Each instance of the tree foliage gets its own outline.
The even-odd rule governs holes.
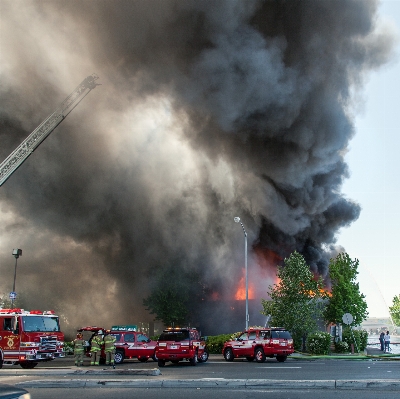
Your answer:
[[[397,326],[400,326],[400,293],[399,295],[394,297],[393,299],[393,303],[391,307],[389,307],[389,311],[394,324]]]
[[[155,315],[155,320],[160,320],[167,326],[176,326],[189,325],[196,321],[198,307],[205,295],[206,287],[201,284],[201,280],[199,274],[193,271],[189,271],[185,270],[181,267],[175,267],[169,266],[158,272],[151,294],[143,300],[143,304],[150,313]]]
[[[303,256],[297,252],[293,252],[288,258],[284,260],[284,266],[279,266],[277,271],[278,283],[269,287],[268,294],[272,300],[261,299],[263,308],[262,314],[271,316],[271,321],[272,325],[284,327],[290,331],[293,337],[296,348],[299,348],[304,337],[318,329],[317,319],[322,315],[323,305],[323,300],[326,296],[321,278],[316,280],[308,265],[307,265]]]
[[[365,320],[368,314],[367,309],[367,304],[364,296],[359,289],[359,285],[356,280],[359,271],[357,271],[359,263],[358,259],[352,260],[347,253],[341,253],[335,258],[330,260],[329,269],[329,276],[332,284],[330,300],[325,310],[324,315],[325,321],[337,324],[342,322],[342,318],[345,313],[350,313],[353,317],[352,326],[358,326]]]
[[[26,302],[23,295],[19,294],[17,298],[14,301],[14,303],[12,307],[12,302],[9,298],[8,294],[5,293],[0,295],[0,308],[6,309],[15,308],[24,308]]]

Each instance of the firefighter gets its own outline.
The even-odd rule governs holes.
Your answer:
[[[83,366],[83,364],[84,346],[85,342],[81,333],[77,333],[76,338],[76,339],[72,341],[72,344],[74,348],[75,366]]]
[[[90,348],[91,356],[91,361],[90,365],[93,365],[98,366],[100,361],[101,352],[101,348],[104,343],[102,336],[102,330],[100,330],[95,333],[94,334],[91,340],[91,350]]]
[[[105,352],[106,358],[106,365],[111,365],[114,369],[115,367],[114,361],[115,353],[115,344],[116,340],[115,336],[114,336],[110,334],[110,330],[106,330],[106,334],[104,337]]]

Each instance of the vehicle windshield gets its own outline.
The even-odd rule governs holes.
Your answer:
[[[173,341],[178,342],[186,340],[189,340],[189,331],[169,331],[167,332],[163,332],[160,336],[159,341]]]
[[[38,316],[22,316],[23,328],[24,332],[56,332],[60,331],[59,322],[58,317]]]

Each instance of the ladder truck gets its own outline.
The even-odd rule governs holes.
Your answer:
[[[99,85],[96,81],[99,77],[95,74],[92,74],[84,79],[81,83],[63,102],[55,111],[51,114],[24,140],[0,165],[0,187],[31,154],[50,134],[66,117],[80,102],[89,92]]]

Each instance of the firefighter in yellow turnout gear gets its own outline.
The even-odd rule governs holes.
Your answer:
[[[72,341],[72,344],[74,348],[75,366],[83,366],[83,364],[84,346],[85,342],[81,333],[76,334],[76,339]]]
[[[115,354],[115,344],[116,340],[115,336],[114,336],[110,334],[110,330],[106,330],[106,334],[104,337],[105,352],[106,358],[106,365],[111,365],[115,368],[114,360]]]
[[[91,361],[90,365],[94,365],[98,366],[100,361],[101,352],[101,348],[104,343],[102,336],[102,332],[100,329],[99,331],[95,333],[95,334],[91,340],[91,350],[90,348],[91,356]]]

